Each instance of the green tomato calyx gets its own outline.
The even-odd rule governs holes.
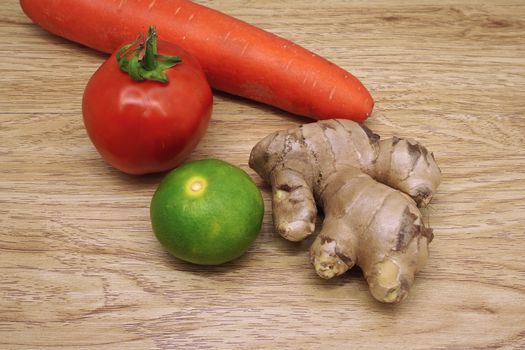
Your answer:
[[[128,73],[132,79],[137,81],[150,80],[156,81],[164,83],[169,83],[169,78],[164,71],[183,61],[179,56],[159,55],[157,49],[157,34],[155,26],[150,26],[147,37],[142,33],[132,42],[122,46],[116,54],[116,58],[121,70]]]

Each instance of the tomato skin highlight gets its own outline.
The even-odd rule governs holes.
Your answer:
[[[135,81],[119,67],[115,53],[99,67],[88,82],[84,92],[82,105],[84,125],[91,140],[100,154],[109,164],[126,173],[137,175],[166,171],[175,167],[185,160],[205,134],[211,116],[213,100],[212,91],[198,62],[186,51],[170,43],[158,41],[159,54],[177,56],[181,57],[182,62],[164,71],[169,79],[168,83],[147,80],[143,81]]]

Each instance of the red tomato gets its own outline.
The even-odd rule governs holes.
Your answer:
[[[149,80],[135,81],[125,72],[120,69],[115,53],[97,70],[87,84],[83,98],[83,118],[88,135],[98,151],[108,163],[124,172],[131,174],[141,174],[165,171],[176,167],[192,152],[206,131],[212,111],[212,93],[203,71],[197,61],[187,52],[175,45],[166,42],[158,41],[158,53],[164,55],[179,56],[183,61],[164,71],[170,81],[166,83]]]

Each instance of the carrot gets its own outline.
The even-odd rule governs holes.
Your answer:
[[[368,91],[357,78],[338,66],[292,42],[210,8],[185,0],[19,0],[24,12],[36,23],[50,32],[95,49],[109,53],[114,51],[124,43],[130,41],[140,32],[145,32],[150,25],[156,25],[161,39],[181,46],[197,58],[206,74],[211,86],[216,89],[278,107],[292,113],[316,119],[339,118],[364,121],[372,111],[374,102]]]

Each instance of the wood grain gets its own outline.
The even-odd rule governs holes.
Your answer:
[[[355,73],[370,89],[378,104],[367,125],[385,137],[395,134],[420,140],[435,153],[445,178],[425,216],[435,231],[428,266],[419,274],[409,299],[397,306],[380,305],[371,298],[359,270],[330,281],[319,280],[308,262],[308,243],[290,244],[276,235],[272,227],[268,186],[246,165],[251,147],[268,133],[307,121],[269,107],[216,92],[210,130],[190,159],[216,157],[245,168],[264,192],[266,210],[262,232],[246,256],[220,267],[197,267],[171,258],[154,239],[149,222],[149,201],[163,175],[132,177],[116,172],[102,161],[84,133],[80,103],[86,81],[106,56],[44,32],[24,17],[15,0],[3,0],[0,7],[0,217],[0,349],[311,349],[315,348],[402,349],[525,349],[525,80],[525,4],[522,0],[480,1],[352,0],[314,1],[270,1],[230,0],[201,2],[293,40]]]

